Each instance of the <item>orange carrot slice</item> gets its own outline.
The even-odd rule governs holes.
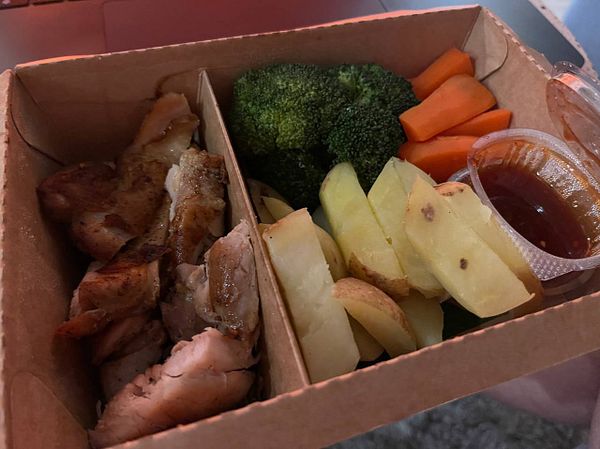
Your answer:
[[[444,53],[419,75],[410,80],[415,94],[419,100],[425,99],[435,90],[448,79],[455,75],[461,74],[474,75],[474,68],[470,56],[466,53],[455,48],[451,48]]]
[[[467,156],[474,143],[479,138],[472,136],[439,136],[425,142],[407,142],[400,147],[398,157],[415,165],[430,175],[437,182],[445,182],[454,173],[467,165]]]
[[[495,105],[496,100],[491,92],[482,84],[470,75],[456,75],[445,82],[420,104],[406,111],[400,115],[400,121],[409,140],[420,142],[428,140],[436,135],[468,120],[486,111]]]
[[[482,136],[492,132],[507,129],[509,126],[512,114],[510,110],[506,109],[496,109],[481,114],[465,122],[447,130],[441,133],[441,135],[450,136],[468,135],[473,136]]]

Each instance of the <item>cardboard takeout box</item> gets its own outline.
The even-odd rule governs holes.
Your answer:
[[[232,225],[242,218],[252,221],[262,303],[264,400],[205,420],[153,435],[121,446],[129,448],[242,448],[321,447],[414,413],[600,348],[600,310],[596,295],[586,296],[515,320],[504,322],[310,387],[298,346],[274,277],[257,233],[256,222],[219,110],[226,113],[233,81],[245,70],[275,62],[336,63],[375,62],[410,78],[450,46],[464,48],[475,58],[478,74],[497,96],[500,106],[514,111],[513,126],[533,128],[556,134],[545,109],[546,72],[518,41],[517,37],[487,10],[474,6],[389,14],[299,30],[208,41],[161,48],[23,65],[0,76],[0,132],[1,176],[0,329],[0,449],[85,448],[88,444],[85,429],[95,425],[98,388],[79,342],[53,339],[55,327],[65,318],[71,293],[84,270],[82,260],[66,242],[65,233],[41,214],[35,190],[40,181],[65,163],[112,158],[127,146],[157,91],[178,91],[186,94],[195,112],[201,116],[201,132],[209,150],[224,155],[231,181],[228,190]],[[582,294],[597,289],[592,282]]]

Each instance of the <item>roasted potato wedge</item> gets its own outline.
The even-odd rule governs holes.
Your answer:
[[[414,332],[416,339],[417,347],[421,348],[438,343],[442,341],[442,337],[444,318],[442,309],[438,299],[425,297],[417,291],[411,291],[409,295],[401,300],[398,304],[404,312]]]
[[[429,271],[427,267],[410,243],[406,235],[404,222],[408,193],[415,179],[418,175],[428,182],[433,182],[429,176],[413,165],[393,157],[388,162],[371,188],[367,197],[373,211],[387,239],[391,244],[407,276],[408,284],[413,288],[418,290],[427,297],[440,297],[444,292],[443,287]],[[406,191],[406,185],[410,186]]]
[[[443,196],[454,213],[481,237],[487,244],[520,279],[530,293],[534,294],[534,298],[522,306],[523,310],[535,311],[540,307],[543,294],[541,283],[532,271],[529,265],[508,234],[503,230],[490,209],[482,203],[471,187],[465,184],[456,182],[448,182],[436,186],[436,190]]]
[[[436,185],[436,182],[425,172],[413,164],[403,160],[397,158],[393,158],[394,162],[394,166],[399,177],[403,184],[404,190],[407,194],[410,193],[416,177],[419,177],[425,181],[432,186]]]
[[[468,310],[482,318],[498,315],[520,306],[530,300],[532,296],[527,290],[523,283],[477,233],[468,226],[454,213],[447,202],[431,185],[417,176],[410,194],[406,215],[406,232],[411,243],[434,275],[455,300]]]
[[[384,349],[366,330],[360,323],[350,316],[349,318],[350,325],[353,332],[354,338],[358,348],[360,356],[360,361],[369,362],[373,361],[380,357],[384,350]]]
[[[365,194],[360,185],[351,163],[342,163],[335,166],[329,173],[322,184],[320,192],[321,203],[333,231],[333,235],[341,250],[348,267],[348,271],[354,276],[376,286],[395,299],[399,299],[408,293],[408,285],[405,274],[392,247],[388,242],[375,217]]]
[[[333,232],[330,224],[328,221],[322,206],[319,206],[312,214],[313,222],[319,226],[331,235],[333,234]]]
[[[261,199],[263,203],[275,221],[277,221],[293,212],[294,210],[291,206],[284,201],[280,199],[266,196],[262,196]]]
[[[260,235],[262,235],[265,230],[269,228],[270,225],[265,223],[258,223],[258,230]]]
[[[262,236],[265,242],[283,294],[290,312],[311,381],[316,382],[349,372],[355,368],[360,356],[346,313],[342,305],[331,298],[331,291],[334,283],[330,273],[310,216],[306,209],[301,209],[288,215],[266,229]]]
[[[324,230],[316,224],[314,224],[316,233],[334,281],[348,276],[346,265],[342,255],[334,239]],[[262,197],[265,206],[271,215],[278,220],[292,213],[294,209],[286,203],[276,198],[266,197]]]
[[[314,226],[317,237],[329,268],[331,274],[334,281],[341,279],[348,276],[348,272],[345,261],[337,244],[333,238],[327,232],[317,225],[315,224]]]
[[[265,205],[262,198],[264,196],[275,198],[284,202],[287,202],[279,193],[265,183],[252,179],[246,179],[251,199],[257,214],[260,222],[268,224],[275,223],[276,219],[271,214]]]
[[[349,314],[361,324],[384,348],[391,357],[410,352],[416,349],[415,336],[403,311],[389,296],[379,289],[361,280],[353,278],[345,278],[336,282],[332,290],[332,297],[341,303]]]

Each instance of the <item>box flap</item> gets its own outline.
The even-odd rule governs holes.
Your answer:
[[[10,418],[13,425],[11,433],[13,437],[11,449],[19,449],[45,448],[50,449],[88,449],[89,445],[87,432],[44,382],[37,377],[27,372],[21,372],[16,376],[11,389],[11,413]]]
[[[502,29],[493,23],[485,8],[479,15],[466,41],[463,50],[473,57],[475,68],[475,76],[481,80],[485,78],[500,68],[504,63],[508,54],[507,36],[502,31]]]
[[[494,26],[504,34],[507,45],[507,56],[500,70],[493,71],[490,75],[486,77],[485,82],[493,92],[501,92],[498,103],[499,107],[510,109],[513,113],[511,128],[527,128],[536,129],[557,136],[557,133],[549,116],[545,101],[546,97],[546,84],[550,75],[533,55],[529,53],[529,49],[521,44],[514,33],[498,18],[485,8],[482,11],[483,21],[493,28]]]
[[[64,158],[59,137],[54,132],[61,128],[47,125],[49,119],[35,102],[23,86],[19,79],[16,76],[13,81],[15,87],[12,91],[10,100],[11,120],[15,127],[21,139],[25,141],[28,146],[61,165]]]

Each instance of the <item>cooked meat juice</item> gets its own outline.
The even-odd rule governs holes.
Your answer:
[[[526,171],[517,167],[495,166],[481,168],[479,175],[481,182],[493,205],[509,224],[526,239],[538,247],[551,254],[565,258],[580,258],[588,256],[590,251],[590,242],[572,209],[553,189],[537,177]]]

